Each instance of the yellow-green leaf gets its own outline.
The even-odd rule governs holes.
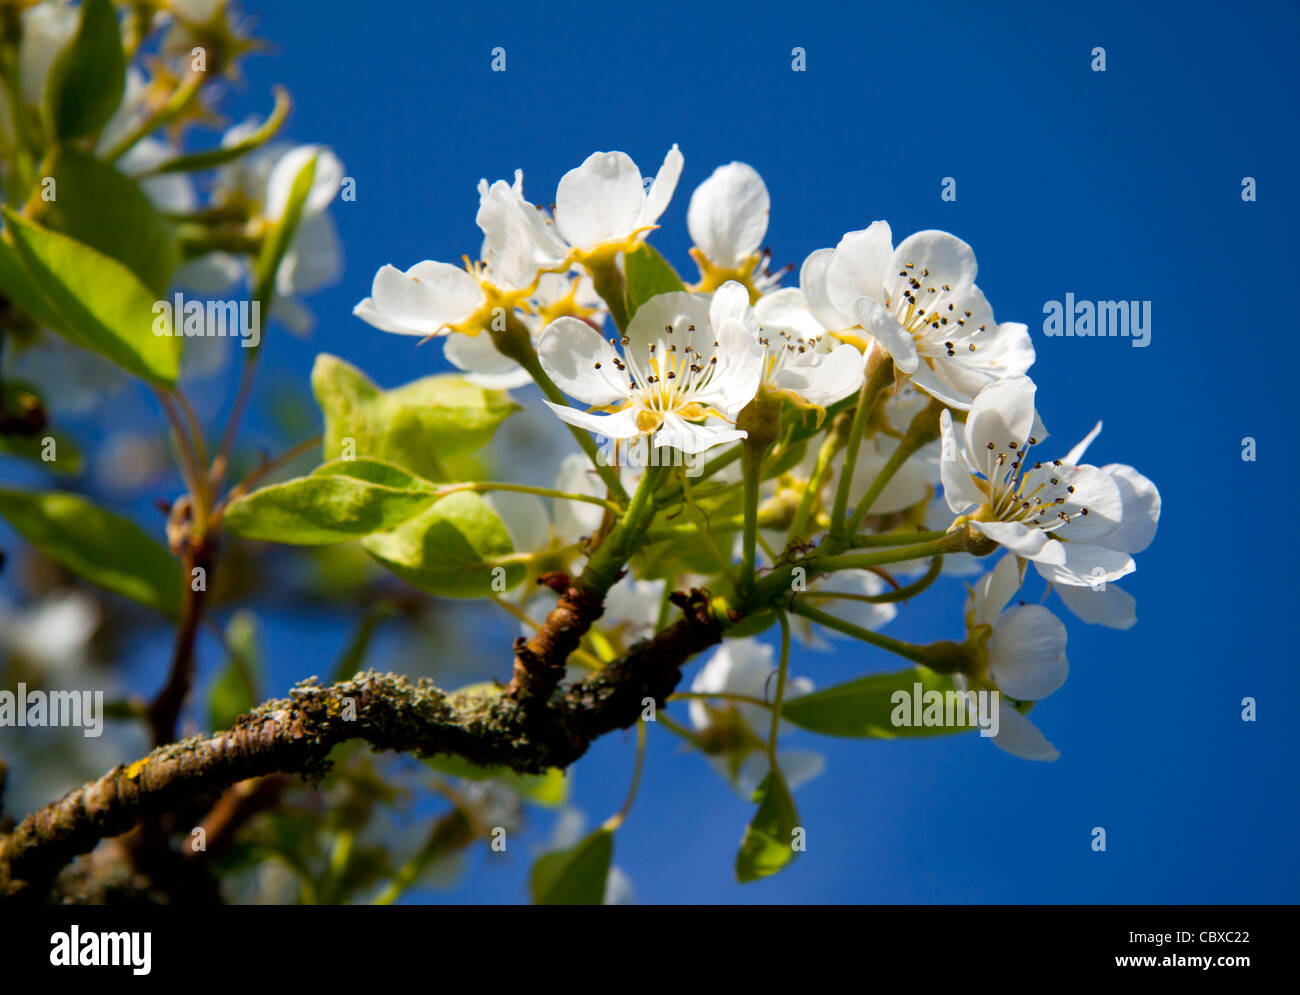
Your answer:
[[[430,376],[390,390],[381,390],[355,367],[329,354],[318,355],[312,374],[312,388],[325,418],[323,454],[326,461],[345,457],[372,458],[392,463],[430,481],[450,480],[450,464],[485,446],[503,421],[518,408],[506,392],[478,387],[453,374]]]
[[[799,828],[799,820],[792,796],[779,770],[773,769],[755,792],[759,807],[752,821],[747,828],[736,861],[736,873],[738,881],[745,883],[775,874],[791,862],[798,851],[794,849],[795,834]]]
[[[603,827],[586,837],[573,848],[546,854],[534,863],[530,879],[530,890],[533,903],[539,905],[599,905],[603,903],[607,879],[612,859],[613,832]]]
[[[174,334],[155,334],[155,304],[157,298],[126,265],[67,235],[55,232],[25,219],[5,206],[7,232],[27,274],[60,320],[51,327],[71,342],[97,352],[133,374],[159,386],[171,386],[177,377],[182,343]],[[158,318],[160,332],[172,330]]]
[[[318,469],[314,474],[263,488],[232,501],[223,517],[228,530],[247,538],[298,545],[322,545],[355,540],[374,533],[389,532],[420,514],[439,499],[431,485],[393,466],[362,461],[358,474],[370,473],[382,479],[376,480],[347,474],[354,461],[339,461]]]
[[[173,230],[160,217],[137,183],[110,165],[83,153],[64,148],[57,153],[51,174],[57,195],[47,206],[41,220],[48,228],[62,232],[126,265],[157,297],[164,294],[179,257]]]
[[[892,673],[871,675],[785,701],[782,714],[785,719],[803,728],[826,735],[860,738],[884,738],[933,736],[965,731],[969,726],[921,725],[912,722],[912,702],[919,688],[921,696],[933,691],[941,696],[956,689],[951,677],[938,674],[923,666]],[[908,724],[894,723],[898,708],[905,708]],[[895,704],[895,696],[900,691],[906,694],[905,705]]]
[[[393,531],[369,536],[362,541],[362,547],[375,559],[412,585],[437,596],[457,598],[481,597],[516,586],[524,580],[527,571],[522,563],[501,561],[513,552],[510,536],[499,515],[478,495],[471,492],[459,492],[440,499],[420,515]]]

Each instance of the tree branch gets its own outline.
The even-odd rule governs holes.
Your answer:
[[[680,681],[680,668],[692,655],[720,641],[723,624],[711,615],[707,592],[672,595],[685,617],[650,640],[640,643],[623,658],[555,696],[518,700],[510,695],[480,690],[447,694],[425,680],[413,685],[405,677],[369,672],[324,688],[313,678],[294,687],[288,698],[268,702],[240,717],[231,729],[162,746],[128,767],[119,766],[24,819],[0,843],[0,897],[40,901],[57,871],[76,855],[92,850],[101,839],[122,834],[147,818],[180,808],[200,797],[215,794],[247,778],[277,773],[297,773],[317,780],[327,771],[329,750],[345,740],[362,739],[375,748],[421,755],[455,754],[482,766],[503,766],[530,773],[573,764],[599,736],[636,723],[648,698],[661,707]],[[573,636],[557,640],[563,648]]]

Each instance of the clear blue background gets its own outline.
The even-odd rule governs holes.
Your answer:
[[[376,332],[349,314],[378,267],[477,252],[475,182],[525,169],[525,194],[548,204],[559,176],[594,150],[623,149],[649,174],[676,141],[687,167],[654,243],[687,274],[685,211],[690,191],[719,164],[742,159],[760,170],[773,196],[769,242],[780,265],[883,217],[898,236],[931,226],[955,232],[976,247],[981,283],[1000,319],[1026,321],[1035,337],[1040,408],[1063,452],[1100,417],[1106,426],[1089,457],[1134,464],[1159,484],[1165,502],[1160,534],[1124,586],[1138,597],[1139,624],[1127,634],[1085,625],[1067,616],[1072,676],[1033,716],[1063,755],[1051,766],[1015,760],[974,736],[907,742],[801,740],[828,755],[828,773],[797,793],[810,848],[784,874],[743,888],[733,880],[733,853],[752,810],[699,758],[653,728],[642,795],[616,842],[616,858],[645,902],[1294,902],[1300,895],[1294,733],[1287,718],[1294,665],[1295,462],[1281,446],[1291,430],[1297,252],[1295,191],[1297,11],[1288,4],[1016,4],[453,4],[375,0],[359,5],[254,2],[258,32],[280,51],[248,62],[249,85],[234,106],[264,108],[269,85],[283,81],[294,93],[293,137],[333,145],[357,182],[357,201],[334,206],[349,261],[342,284],[311,299],[320,326],[309,344],[274,334],[266,355],[273,374],[304,382],[316,351],[336,352],[388,386],[443,367],[437,350]],[[1044,339],[1042,304],[1070,292],[1079,298],[1152,300],[1154,333],[1146,350],[1121,339]],[[596,822],[621,804],[634,752],[630,735],[600,741],[575,770],[576,800]],[[297,620],[272,629],[279,687],[317,670],[346,640],[346,624]],[[417,900],[516,901],[525,898],[526,852],[502,860],[480,853],[456,890],[412,892]],[[888,629],[897,637],[926,640],[958,634],[963,587],[951,580]],[[835,654],[797,653],[793,669],[823,685],[896,664],[877,651],[840,643]],[[1240,721],[1242,697],[1258,699],[1259,722]],[[1257,178],[1258,203],[1241,201],[1242,177]],[[507,49],[507,72],[489,71],[494,46]],[[1258,440],[1258,462],[1240,459],[1244,436]],[[956,203],[939,199],[944,176],[957,179]],[[1106,72],[1090,71],[1093,46],[1106,48]],[[1090,849],[1095,826],[1107,830],[1107,852]],[[791,71],[793,47],[806,49],[807,71]],[[494,638],[504,678],[509,633]]]

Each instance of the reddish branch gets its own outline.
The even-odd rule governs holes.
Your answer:
[[[680,680],[680,666],[694,654],[720,641],[722,626],[710,613],[705,593],[672,596],[684,618],[609,666],[557,694],[551,678],[591,622],[600,615],[600,604],[570,591],[561,599],[554,630],[529,642],[529,663],[541,663],[536,681],[527,673],[518,687],[528,693],[444,693],[425,680],[415,685],[400,677],[370,672],[325,688],[313,679],[296,687],[287,699],[271,701],[240,717],[229,730],[160,747],[128,767],[120,766],[31,815],[0,839],[0,897],[40,901],[57,872],[75,856],[90,851],[100,840],[122,834],[148,818],[175,811],[247,779],[278,773],[297,773],[314,780],[325,772],[329,750],[342,741],[361,738],[374,748],[422,755],[454,754],[481,765],[503,765],[524,773],[571,765],[601,735],[636,723],[648,698],[661,706]]]

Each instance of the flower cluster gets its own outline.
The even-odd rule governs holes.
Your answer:
[[[661,464],[707,466],[698,494],[745,493],[744,517],[725,518],[717,497],[689,527],[717,554],[694,571],[668,572],[669,585],[705,577],[712,588],[733,586],[740,601],[793,561],[807,562],[814,576],[787,601],[798,620],[793,634],[822,647],[821,631],[853,635],[900,652],[949,677],[956,692],[991,691],[1001,696],[995,744],[1021,757],[1052,760],[1057,752],[1024,716],[1030,704],[1058,689],[1066,678],[1065,627],[1046,605],[1012,605],[1031,562],[1068,609],[1086,621],[1127,629],[1136,620],[1133,598],[1114,586],[1154,536],[1161,503],[1155,485],[1127,464],[1095,466],[1081,462],[1098,429],[1060,458],[1039,458],[1048,435],[1034,405],[1033,347],[1025,324],[998,320],[978,284],[975,252],[947,231],[920,231],[897,242],[884,220],[850,232],[802,262],[797,287],[784,287],[764,248],[771,198],[758,172],[743,162],[721,166],[694,191],[686,214],[699,280],[687,285],[644,241],[669,204],[684,164],[675,145],[650,183],[624,153],[596,153],[561,178],[552,211],[526,201],[521,180],[479,183],[482,252],[462,267],[431,261],[381,269],[355,314],[386,332],[444,337],[447,359],[482,385],[540,384],[546,406],[583,438],[588,431],[618,452],[640,444],[662,454]],[[692,701],[698,745],[749,788],[757,782],[763,742],[757,705],[727,705],[727,696],[765,699],[771,648],[745,641],[722,649],[694,681],[693,693],[720,696],[719,708]],[[894,576],[923,575],[918,590],[940,573],[979,573],[978,558],[1000,548],[1009,554],[973,585],[958,663],[875,634],[897,614]],[[716,536],[734,531],[740,578]],[[582,479],[582,458],[565,461],[569,484]],[[598,510],[585,506],[588,536],[601,532]],[[640,477],[624,466],[613,482],[634,486]],[[846,609],[830,617],[815,605],[837,599]],[[515,514],[511,534],[529,531]],[[646,294],[644,272],[658,273]],[[681,484],[692,505],[690,475]],[[877,545],[886,553],[853,554]]]

